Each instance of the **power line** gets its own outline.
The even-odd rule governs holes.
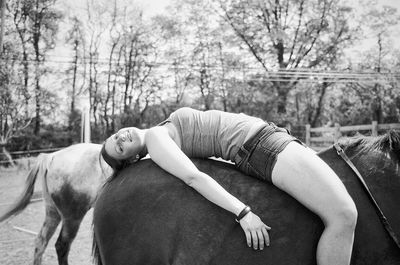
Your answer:
[[[295,77],[299,79],[312,78],[326,79],[335,78],[339,78],[343,79],[350,78],[367,79],[369,80],[374,78],[377,79],[382,78],[383,76],[396,78],[400,78],[400,72],[388,72],[358,71],[324,70],[305,69],[305,68],[281,70],[272,71],[268,72],[264,71],[260,68],[245,66],[232,66],[224,67],[220,65],[183,64],[178,65],[168,62],[156,62],[154,63],[145,63],[145,66],[152,67],[168,67],[167,70],[187,70],[188,68],[193,69],[204,69],[227,70],[235,70],[239,71],[250,70],[259,70],[258,74],[264,74],[270,77],[276,78],[277,77],[284,79],[287,77]],[[74,61],[52,60],[47,60],[43,62],[46,63],[74,64]],[[93,64],[108,65],[111,63],[105,62],[94,61]],[[11,61],[22,62],[25,60],[19,59],[8,59]],[[111,64],[123,65],[124,63],[112,61]],[[35,62],[37,61],[29,59],[28,62]],[[278,81],[288,81],[286,80],[275,80]],[[79,62],[77,63],[80,65],[83,63]]]

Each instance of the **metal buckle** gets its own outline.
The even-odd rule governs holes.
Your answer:
[[[341,156],[342,155],[344,151],[343,150],[338,143],[335,143],[334,146],[336,150],[338,155]]]

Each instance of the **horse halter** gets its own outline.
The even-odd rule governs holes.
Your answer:
[[[373,195],[368,187],[368,186],[361,174],[356,167],[348,157],[338,143],[334,143],[334,148],[336,149],[337,153],[346,163],[352,170],[358,178],[367,194],[373,205],[385,229],[398,248],[400,249],[400,242],[393,230],[387,219],[382,211],[379,206]]]

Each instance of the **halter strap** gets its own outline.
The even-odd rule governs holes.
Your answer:
[[[384,214],[380,208],[378,204],[361,174],[356,167],[348,157],[338,143],[334,143],[334,148],[336,149],[337,153],[347,164],[353,171],[355,173],[362,185],[373,205],[386,231],[387,231],[391,238],[399,249],[400,249],[400,242],[395,233]]]

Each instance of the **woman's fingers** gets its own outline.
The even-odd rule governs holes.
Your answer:
[[[245,231],[245,233],[247,244],[250,248],[251,246],[251,236],[250,231]]]
[[[258,249],[262,250],[264,249],[264,245],[269,246],[270,244],[270,240],[268,232],[271,228],[263,223],[260,218],[251,212],[250,212],[240,220],[240,223],[244,232],[245,232],[247,244],[250,248],[252,245],[254,250]]]
[[[259,246],[259,249],[262,250],[264,249],[264,236],[261,230],[257,230],[257,234]]]
[[[267,230],[270,230],[271,228],[265,225],[265,226],[262,227],[261,231],[264,237],[265,241],[265,245],[268,246],[270,245],[270,240],[269,235]]]
[[[254,250],[257,250],[258,248],[258,239],[257,232],[253,230],[251,232],[253,247]]]

